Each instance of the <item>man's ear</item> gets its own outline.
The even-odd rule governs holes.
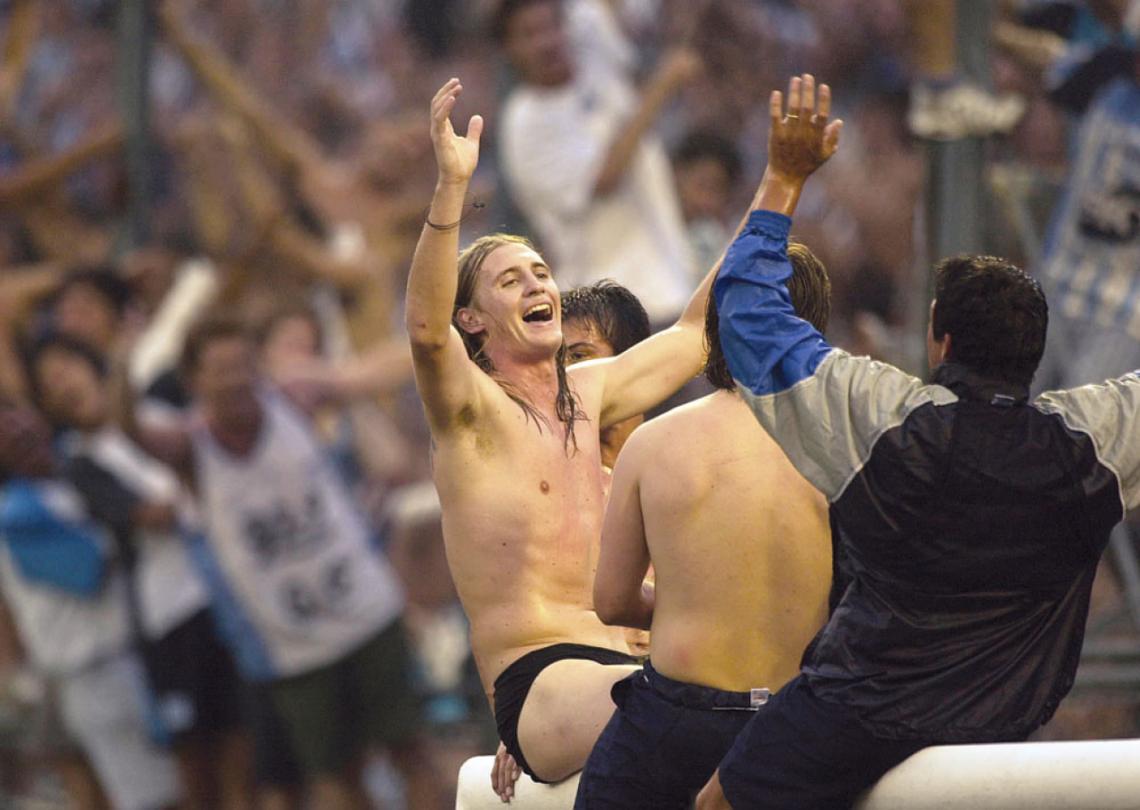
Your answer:
[[[472,335],[481,333],[485,331],[486,327],[480,315],[470,308],[463,307],[458,310],[456,317],[460,327],[465,332]]]
[[[948,331],[938,343],[940,348],[941,356],[941,362],[945,362],[951,359],[952,351],[952,336]]]

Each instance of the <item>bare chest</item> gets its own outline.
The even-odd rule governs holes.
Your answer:
[[[443,505],[445,535],[450,555],[475,556],[481,561],[467,569],[481,568],[487,554],[494,553],[497,566],[509,569],[555,567],[572,559],[579,567],[599,538],[604,501],[602,472],[597,432],[593,422],[576,422],[573,437],[567,442],[564,423],[551,420],[546,424],[521,414],[506,414],[494,429],[473,428],[467,436],[458,436],[446,446],[437,446],[433,459],[435,477]]]

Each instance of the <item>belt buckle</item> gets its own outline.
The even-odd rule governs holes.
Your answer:
[[[768,688],[752,688],[750,691],[750,704],[751,708],[756,709],[766,704],[770,700],[771,693]]]

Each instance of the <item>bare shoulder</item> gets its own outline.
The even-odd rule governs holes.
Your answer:
[[[638,428],[633,435],[643,434],[642,441],[646,444],[675,444],[679,442],[686,442],[702,429],[703,425],[718,418],[715,397],[705,396],[678,406],[648,421]]]
[[[596,419],[600,411],[606,376],[608,367],[614,358],[605,358],[576,364],[566,369],[567,378],[581,406],[591,420]]]
[[[617,463],[629,467],[643,464],[645,459],[655,457],[667,448],[673,447],[686,436],[686,420],[677,413],[677,408],[643,423],[634,430],[623,446]]]

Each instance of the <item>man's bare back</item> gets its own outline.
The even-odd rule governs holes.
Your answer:
[[[651,629],[649,662],[638,675],[613,690],[618,709],[601,734],[582,774],[576,806],[651,806],[665,809],[689,807],[754,714],[796,675],[803,651],[827,618],[832,569],[828,505],[824,497],[799,474],[740,397],[722,350],[715,302],[710,302],[704,326],[708,355],[704,376],[718,391],[642,425],[627,442],[615,468],[605,519],[594,594],[597,613],[607,622]],[[770,162],[753,205],[791,215],[798,199],[795,171],[787,185],[772,169],[773,154],[799,168],[798,175],[805,178],[833,152],[841,124],[828,125],[830,90],[823,84],[819,113],[810,117],[811,129],[792,137],[781,131],[769,141]],[[824,331],[830,310],[830,284],[822,264],[801,244],[788,247],[794,273],[785,286],[798,315]],[[656,587],[647,587],[643,580],[652,562]],[[815,90],[812,76],[791,83]]]
[[[661,416],[636,430],[620,458],[606,537],[625,531],[618,519],[629,499],[636,498],[648,551],[657,577],[650,639],[653,667],[669,678],[730,691],[767,687],[774,692],[797,673],[802,651],[826,619],[831,572],[831,548],[826,499],[799,475],[736,393],[721,390]],[[608,567],[603,563],[598,588],[605,589]],[[608,619],[610,606],[599,600],[598,611]]]

